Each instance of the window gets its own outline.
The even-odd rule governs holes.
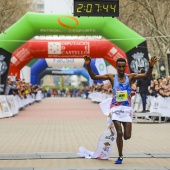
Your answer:
[[[42,10],[43,8],[44,10],[44,4],[37,4],[37,8]]]

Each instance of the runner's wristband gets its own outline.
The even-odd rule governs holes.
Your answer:
[[[153,66],[149,66],[150,69],[153,69]]]

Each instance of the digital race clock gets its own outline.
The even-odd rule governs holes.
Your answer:
[[[74,16],[107,16],[118,17],[119,15],[119,0],[74,0]]]

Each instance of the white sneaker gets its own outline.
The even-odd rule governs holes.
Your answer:
[[[146,121],[147,120],[152,120],[148,117],[150,116],[145,116]]]

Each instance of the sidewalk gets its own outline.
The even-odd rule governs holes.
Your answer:
[[[115,165],[114,162],[117,156],[117,147],[114,148],[111,158],[108,160],[101,160],[80,158],[77,154],[79,146],[83,146],[89,150],[95,151],[99,137],[105,131],[107,126],[106,122],[106,118],[101,111],[98,104],[92,103],[89,99],[73,98],[46,98],[39,103],[35,103],[24,110],[20,111],[18,115],[12,118],[0,119],[0,139],[1,143],[0,148],[0,169],[9,170],[7,169],[14,170],[18,169],[29,170],[38,170],[42,169],[47,170],[59,169],[63,170],[74,169],[89,169],[93,170],[100,169],[115,169],[117,170],[122,169],[126,170],[143,169],[165,170],[170,169],[170,137],[169,133],[170,123],[154,123],[141,119],[139,124],[133,123],[132,137],[129,141],[124,141],[124,161],[122,165]]]

